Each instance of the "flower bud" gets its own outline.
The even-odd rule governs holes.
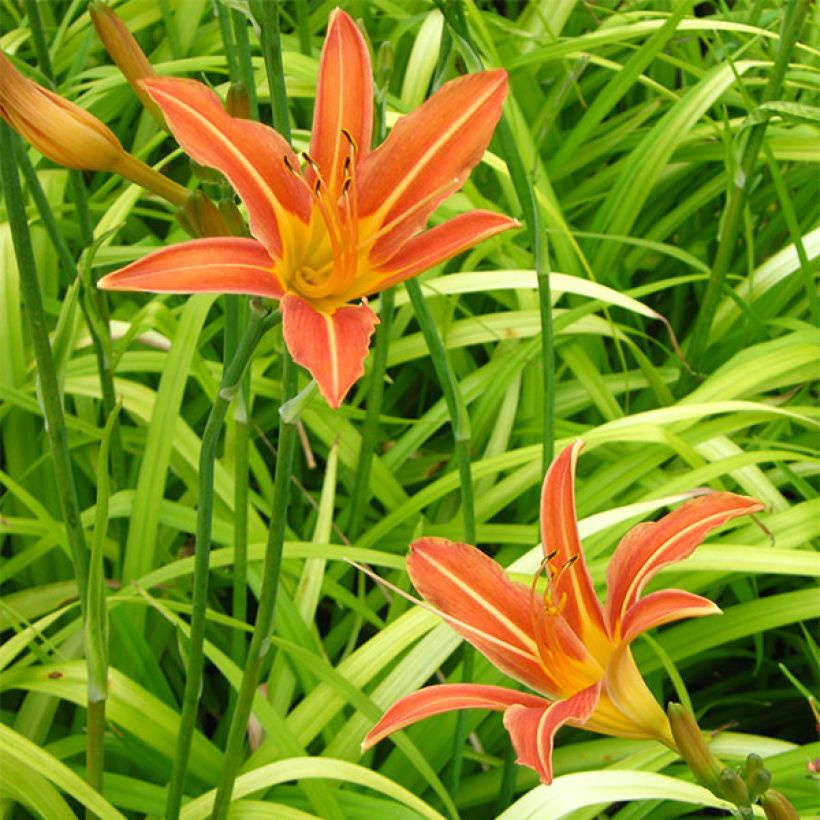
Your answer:
[[[232,235],[230,230],[216,205],[199,189],[189,195],[187,202],[180,209],[178,216],[179,221],[183,228],[194,237],[223,236]]]
[[[386,95],[393,73],[395,62],[395,51],[390,41],[383,41],[378,50],[376,59],[375,74],[377,88],[380,95]]]
[[[754,770],[750,772],[746,779],[751,799],[754,800],[765,792],[770,788],[772,782],[772,778],[771,774],[767,768],[763,767]]]
[[[667,711],[673,736],[679,752],[700,783],[715,793],[719,786],[719,778],[724,768],[723,764],[712,754],[692,713],[680,704],[670,702]]]
[[[238,236],[247,236],[247,231],[245,221],[239,209],[232,199],[223,199],[218,202],[219,210],[229,229],[231,235]]]
[[[161,126],[165,128],[165,121],[160,109],[141,84],[141,80],[155,76],[156,73],[134,37],[125,24],[113,10],[98,0],[93,0],[89,5],[89,13],[98,35],[109,54],[123,74],[143,105]]]
[[[796,810],[789,800],[781,793],[774,789],[770,789],[762,796],[760,801],[767,820],[799,820],[799,816]]]
[[[4,54],[0,51],[0,115],[33,146],[44,155],[58,164],[71,168],[101,171],[114,171],[127,155],[120,142],[110,129],[90,113],[22,75]]]
[[[727,767],[720,772],[719,779],[719,794],[729,801],[739,807],[749,807],[751,803],[748,787],[744,781],[734,769]]]
[[[250,99],[246,86],[241,82],[233,82],[229,88],[227,95],[225,106],[227,113],[234,117],[249,119],[251,115],[250,104]]]

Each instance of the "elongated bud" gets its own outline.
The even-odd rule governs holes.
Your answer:
[[[395,51],[390,41],[383,41],[380,46],[377,53],[375,69],[375,76],[378,94],[382,96],[386,95],[393,73],[395,61]]]
[[[245,236],[247,233],[245,222],[239,209],[233,201],[228,199],[223,199],[218,202],[218,206],[220,213],[225,221],[231,235],[238,236]]]
[[[251,114],[250,107],[250,98],[245,85],[238,81],[231,84],[228,91],[225,106],[227,113],[234,117],[249,119]]]
[[[22,75],[4,54],[0,51],[0,115],[25,139],[46,157],[63,166],[83,170],[114,172],[179,206],[188,199],[188,191],[127,152],[110,129],[98,119],[80,107]]]
[[[232,234],[216,205],[200,190],[195,190],[189,197],[187,201],[180,209],[178,216],[179,221],[183,228],[194,237],[223,236],[228,236]]]
[[[789,800],[781,793],[774,789],[770,789],[762,796],[760,801],[767,820],[800,820],[799,816],[796,810]]]
[[[33,146],[44,155],[58,164],[71,168],[104,171],[115,170],[126,153],[116,136],[98,119],[80,107],[22,75],[4,54],[0,51],[0,115]]]
[[[751,800],[755,800],[770,788],[772,781],[771,773],[765,767],[756,769],[749,774],[746,780],[748,786]]]
[[[739,807],[749,807],[751,803],[750,795],[747,785],[737,772],[727,766],[719,774],[720,794],[725,798]]]
[[[725,767],[711,752],[692,713],[680,704],[670,702],[667,711],[673,736],[679,752],[700,783],[715,793],[719,786],[719,778]]]
[[[93,0],[89,5],[89,13],[96,31],[107,51],[123,74],[143,105],[160,125],[165,128],[165,121],[161,111],[141,84],[140,80],[157,76],[148,59],[126,25],[113,10],[98,0]]]

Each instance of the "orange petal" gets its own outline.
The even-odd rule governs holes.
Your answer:
[[[621,624],[621,639],[626,643],[630,643],[639,635],[651,628],[681,619],[716,614],[720,614],[720,608],[709,599],[681,590],[670,589],[656,592],[641,599],[628,609]]]
[[[537,771],[543,783],[548,784],[552,783],[552,756],[554,736],[557,730],[568,722],[577,725],[583,725],[594,711],[600,695],[601,684],[597,683],[565,700],[544,706],[530,707],[522,705],[513,705],[504,713],[504,725],[510,734],[517,756],[517,763],[527,766]]]
[[[530,591],[508,579],[499,565],[475,547],[438,538],[423,538],[411,544],[407,565],[411,580],[421,595],[443,614],[453,628],[487,657],[500,670],[537,691],[546,693],[560,691],[559,685],[543,669],[534,637]]]
[[[515,704],[520,704],[524,707],[542,707],[545,701],[537,696],[498,686],[467,684],[447,684],[426,687],[401,699],[391,706],[363,740],[362,747],[363,752],[390,734],[424,718],[454,710],[475,708],[502,711]]]
[[[635,603],[648,581],[663,567],[687,558],[703,540],[710,531],[736,517],[764,509],[763,505],[754,499],[729,493],[714,493],[687,502],[655,523],[641,523],[628,532],[616,549],[607,569],[608,594],[606,604],[606,619],[612,635],[616,634],[620,622]]]
[[[332,12],[320,63],[310,152],[323,175],[333,201],[337,199],[344,179],[343,170],[345,160],[352,148],[341,129],[349,133],[355,144],[355,160],[360,161],[369,153],[372,134],[373,110],[372,72],[368,47],[353,20],[343,11],[337,9]]]
[[[308,370],[316,381],[320,391],[331,407],[338,408],[351,386],[364,373],[364,361],[368,352],[370,338],[379,319],[366,304],[339,308],[332,315],[317,311],[306,301],[296,294],[288,293],[282,298],[283,333],[288,348],[294,360]]]
[[[521,225],[517,220],[489,211],[473,211],[453,218],[415,237],[404,244],[396,255],[386,262],[378,274],[380,280],[376,288],[370,292],[380,291],[399,283],[456,255],[503,231]]]
[[[358,182],[360,216],[376,215],[375,224],[385,232],[370,251],[370,258],[375,266],[393,256],[403,243],[422,228],[439,203],[463,185],[471,170],[480,160],[489,143],[501,112],[501,107],[507,92],[507,74],[502,69],[468,75],[447,83],[418,109],[398,121],[383,144],[362,162]]]
[[[205,85],[193,80],[173,78],[144,79],[143,84],[162,111],[170,129],[181,146],[196,162],[219,170],[226,176],[245,204],[248,211],[251,231],[275,259],[282,259],[283,247],[293,247],[295,240],[291,235],[292,214],[296,214],[302,222],[307,223],[311,209],[310,195],[285,165],[285,157],[293,168],[299,168],[299,163],[287,142],[274,130],[260,123],[233,117],[226,113],[218,96]]]
[[[250,294],[278,299],[282,296],[283,290],[274,271],[274,263],[263,246],[253,239],[232,237],[215,237],[192,240],[155,251],[131,264],[100,279],[98,285],[102,289],[175,293],[185,294],[202,292]]]
[[[601,607],[588,572],[578,534],[574,494],[574,481],[576,464],[583,442],[578,440],[555,459],[545,478],[541,498],[541,530],[544,553],[552,556],[549,563],[555,574],[551,589],[553,602],[557,605],[564,601],[563,615],[572,628],[596,654],[594,645],[605,640],[605,629]]]

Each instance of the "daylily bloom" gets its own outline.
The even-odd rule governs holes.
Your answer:
[[[488,211],[472,211],[420,234],[439,202],[460,188],[490,142],[508,86],[503,70],[481,72],[448,82],[416,111],[400,119],[382,145],[371,151],[373,87],[368,46],[350,17],[337,9],[332,13],[320,63],[310,152],[303,153],[304,166],[278,132],[261,124],[229,116],[212,90],[194,80],[159,78],[142,81],[181,146],[198,163],[222,171],[246,205],[252,237],[199,239],[160,250],[99,281],[102,288],[180,293],[213,292],[253,294],[280,300],[285,341],[294,359],[309,370],[329,404],[336,408],[361,373],[377,318],[366,302],[349,304],[398,283],[518,223],[508,217]]]
[[[179,205],[187,200],[189,192],[127,152],[112,131],[97,118],[79,106],[22,75],[4,54],[0,51],[0,116],[41,153],[58,164],[75,169],[115,172]]]
[[[544,559],[530,589],[507,578],[500,566],[473,546],[437,538],[423,538],[413,543],[407,562],[410,577],[419,593],[451,626],[501,670],[539,695],[491,685],[450,684],[430,686],[397,701],[367,735],[362,746],[366,749],[393,732],[426,717],[457,709],[474,708],[501,711],[520,763],[536,770],[545,784],[552,781],[551,756],[555,731],[566,724],[617,737],[655,739],[675,749],[668,719],[648,689],[631,654],[630,643],[647,629],[679,619],[718,613],[720,608],[707,599],[682,590],[662,590],[640,597],[647,583],[661,568],[688,557],[712,529],[734,518],[763,508],[757,500],[728,493],[712,493],[686,503],[657,522],[639,524],[627,534],[616,549],[607,569],[607,599],[603,607],[595,594],[580,545],[575,516],[574,477],[580,441],[560,453],[547,474],[542,490],[541,525]],[[546,574],[546,593],[536,591],[540,574]]]

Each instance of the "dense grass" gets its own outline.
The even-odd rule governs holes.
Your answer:
[[[302,406],[273,642],[254,716],[254,735],[232,817],[489,817],[658,818],[720,814],[678,759],[658,744],[602,738],[566,728],[558,737],[555,785],[540,789],[534,772],[513,765],[499,715],[471,711],[455,754],[456,716],[432,718],[361,756],[360,739],[389,704],[429,681],[462,680],[465,663],[474,682],[509,683],[445,626],[352,568],[351,558],[408,590],[403,555],[420,533],[465,539],[458,441],[469,448],[477,544],[527,581],[538,565],[538,495],[543,473],[545,417],[557,451],[579,435],[586,440],[577,486],[581,530],[594,578],[603,591],[605,563],[625,529],[702,485],[753,495],[767,505],[757,520],[730,527],[660,580],[716,600],[725,614],[659,629],[635,646],[640,665],[659,701],[689,698],[704,728],[720,730],[713,747],[728,762],[759,751],[781,789],[807,818],[818,809],[818,787],[806,764],[820,755],[810,697],[818,686],[816,542],[820,527],[815,393],[820,346],[815,279],[820,248],[818,221],[818,28],[812,14],[793,48],[778,50],[783,19],[797,3],[653,3],[467,2],[465,31],[485,65],[506,67],[512,81],[505,126],[464,189],[439,209],[436,219],[485,205],[522,218],[524,225],[421,277],[424,294],[469,418],[458,440],[418,317],[404,288],[396,291],[394,320],[377,341],[388,367],[380,413],[362,441],[371,369],[337,412],[311,392]],[[31,239],[65,411],[68,451],[86,541],[101,555],[110,628],[102,800],[84,781],[88,684],[78,592],[55,477],[4,198],[0,207],[0,471],[2,763],[0,771],[3,816],[71,817],[85,807],[103,817],[161,815],[176,740],[188,639],[200,444],[225,360],[225,330],[245,314],[246,299],[112,294],[114,389],[122,410],[110,425],[87,315],[99,331],[100,302],[77,274],[99,275],[185,236],[168,205],[114,176],[70,173],[28,151],[49,208],[39,209],[29,177],[24,186]],[[260,342],[244,402],[231,405],[216,462],[205,679],[185,791],[191,799],[215,788],[256,606],[277,454],[282,335],[274,329]],[[176,145],[149,117],[101,47],[80,0],[38,4],[56,89],[109,123],[126,147],[186,185],[222,196],[218,181],[199,182]],[[363,24],[374,50],[392,44],[385,89],[387,125],[476,60],[456,17],[446,19],[427,0],[351,0],[341,5]],[[261,120],[272,120],[262,51],[238,4],[198,0],[128,0],[116,7],[160,73],[205,78],[221,92],[241,61],[229,67],[220,22],[248,34]],[[294,144],[307,145],[319,50],[332,2],[281,2],[285,74]],[[35,0],[0,2],[0,46],[41,82],[50,74],[27,15]],[[532,214],[520,174],[533,181],[538,223],[547,238],[554,330],[551,402],[544,399],[545,366]],[[362,449],[375,453],[368,486],[355,487]],[[46,226],[52,214],[66,246],[54,245]],[[182,816],[205,817],[208,810],[195,800]],[[779,88],[770,87],[775,64],[785,68]]]

